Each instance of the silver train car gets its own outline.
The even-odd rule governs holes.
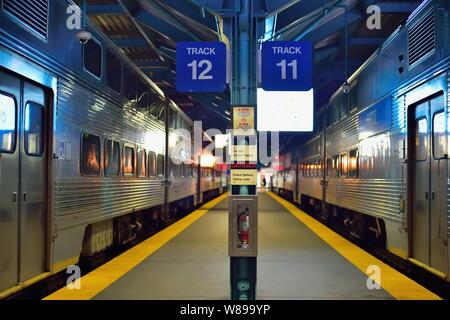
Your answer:
[[[143,73],[119,50],[87,22],[84,28],[92,34],[92,39],[83,45],[76,37],[77,30],[69,30],[66,23],[68,6],[75,3],[67,0],[38,0],[30,2],[3,0],[0,4],[0,298],[13,293],[41,279],[77,263],[80,259],[153,233],[183,215],[186,211],[218,194],[226,189],[226,172],[220,166],[216,171],[214,160],[207,167],[201,164],[202,150],[188,149],[172,157],[171,151],[177,148],[179,129],[193,133],[193,122]]]
[[[420,6],[349,80],[352,89],[348,94],[339,89],[332,97],[325,109],[327,121],[316,132],[313,138],[296,153],[290,155],[296,169],[285,171],[284,175],[290,174],[296,182],[292,185],[275,185],[275,191],[289,195],[297,202],[314,209],[318,217],[354,238],[373,242],[385,248],[392,253],[417,265],[448,281],[450,277],[449,249],[448,242],[450,235],[450,213],[448,206],[450,195],[449,165],[450,99],[450,0],[423,1]]]

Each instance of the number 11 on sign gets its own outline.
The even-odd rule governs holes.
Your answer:
[[[293,62],[287,63],[287,60],[284,59],[277,63],[276,66],[281,68],[281,78],[282,80],[286,80],[287,78],[287,67],[291,67],[292,69],[292,78],[289,79],[296,80],[298,79],[298,75],[297,60],[295,59],[291,61]]]

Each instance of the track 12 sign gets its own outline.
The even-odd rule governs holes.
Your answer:
[[[275,41],[269,41],[262,44],[262,88],[267,91],[309,91],[312,87],[312,70],[313,56],[312,51],[313,47],[311,42],[297,42]]]
[[[227,60],[225,43],[219,42],[179,42],[176,46],[176,87],[178,92],[223,92],[226,84],[226,66]]]

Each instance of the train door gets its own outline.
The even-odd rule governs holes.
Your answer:
[[[414,107],[414,124],[411,145],[414,151],[412,198],[412,258],[443,273],[447,273],[446,234],[446,203],[447,161],[448,157],[446,132],[447,124],[447,117],[445,113],[445,104],[444,95],[441,94],[419,104]]]
[[[48,110],[46,93],[43,89],[6,73],[0,71],[0,242],[0,291],[9,288],[43,273],[46,271],[47,241],[46,243],[47,219],[46,186],[47,182],[46,121],[46,114]]]

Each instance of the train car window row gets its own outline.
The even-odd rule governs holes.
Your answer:
[[[102,75],[102,46],[96,39],[92,39],[83,45],[83,62],[85,70],[87,71],[97,78],[100,79]]]
[[[164,156],[151,151],[147,153],[146,149],[141,148],[137,149],[135,147],[124,144],[122,150],[119,142],[106,138],[104,145],[104,173],[106,177],[115,177],[120,176],[120,171],[122,167],[123,176],[136,176],[140,178],[164,176]],[[84,132],[81,140],[81,173],[85,176],[99,176],[100,174],[101,153],[99,136]],[[123,157],[121,159],[121,152]]]
[[[348,152],[344,152],[339,155],[340,156],[336,155],[332,157],[327,157],[326,162],[326,178],[357,178],[359,175],[359,153],[358,149],[353,149]]]
[[[16,140],[17,108],[16,101],[11,97],[0,93],[0,152],[5,153],[14,153],[16,145]]]
[[[189,164],[184,163],[184,162],[180,164],[176,164],[171,161],[170,164],[170,176],[175,178],[184,177],[192,177],[193,175],[194,167]]]
[[[310,163],[304,163],[300,164],[299,170],[299,174],[303,177],[320,177],[322,174],[322,161],[320,160],[312,164]]]

